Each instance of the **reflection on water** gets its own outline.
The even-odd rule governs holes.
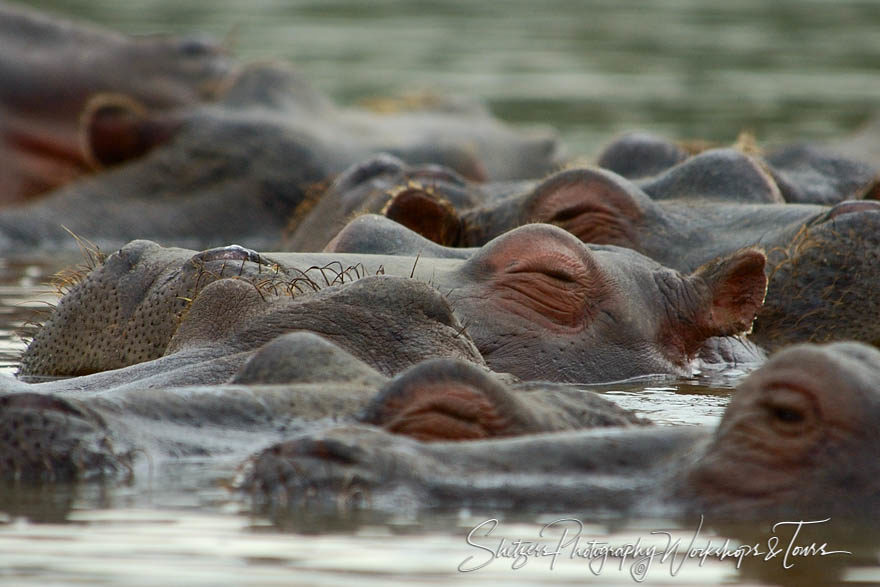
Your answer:
[[[530,2],[515,0],[500,2],[380,0],[368,3],[345,0],[252,1],[146,0],[137,3],[106,0],[31,0],[27,5],[52,9],[130,32],[201,30],[220,38],[231,32],[237,54],[246,59],[278,57],[292,60],[317,87],[346,104],[366,97],[426,89],[480,97],[500,116],[519,125],[548,124],[558,128],[572,153],[592,154],[615,133],[641,127],[675,137],[730,141],[743,129],[753,130],[761,141],[787,141],[829,137],[849,131],[874,113],[880,82],[875,70],[880,60],[880,12],[875,1],[745,0],[723,2],[611,0]],[[249,504],[224,488],[237,464],[188,460],[138,472],[134,485],[0,489],[0,583],[43,585],[52,583],[206,585],[358,584],[478,582],[532,584],[550,579],[575,584],[598,580],[582,560],[565,559],[551,570],[546,560],[533,560],[517,571],[504,559],[463,577],[456,569],[469,555],[481,554],[464,542],[468,530],[485,519],[465,511],[452,516],[426,515],[417,518],[319,517],[304,511],[270,520],[250,513]],[[604,391],[606,396],[665,425],[716,424],[739,376],[734,373],[688,380],[664,380],[614,385]],[[11,375],[23,344],[15,332],[53,297],[40,283],[71,260],[40,258],[20,260],[0,259],[0,373]],[[776,561],[738,572],[732,562],[709,558],[703,565],[689,560],[674,578],[668,564],[653,566],[647,582],[702,585],[715,583],[748,584],[761,579],[821,585],[834,578],[822,574],[834,566],[829,558],[799,561],[797,569],[781,571]],[[613,544],[651,543],[651,530],[670,529],[686,544],[696,529],[665,520],[584,521],[583,535]],[[839,579],[853,583],[880,584],[876,547],[851,548],[861,556],[833,560],[848,565]],[[545,519],[504,520],[498,536],[535,540]],[[604,583],[632,584],[631,565],[608,564],[599,574]],[[862,536],[836,526],[824,540]],[[770,531],[751,528],[765,541]]]

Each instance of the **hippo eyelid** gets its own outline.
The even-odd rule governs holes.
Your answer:
[[[513,262],[506,267],[505,272],[510,275],[529,273],[540,274],[567,283],[579,283],[584,276],[590,273],[590,265],[572,257],[560,255],[553,255],[546,258],[533,259],[524,263],[518,260]]]
[[[814,397],[808,391],[790,383],[769,386],[770,394],[758,403],[770,418],[771,423],[775,430],[781,433],[791,435],[805,431],[814,422],[819,419],[820,412]]]

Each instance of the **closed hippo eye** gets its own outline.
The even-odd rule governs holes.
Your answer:
[[[514,313],[536,322],[579,329],[594,313],[590,311],[606,296],[607,288],[598,267],[591,267],[580,259],[551,253],[543,254],[511,262],[497,279],[497,300]]]
[[[592,252],[574,237],[556,227],[544,224],[530,224],[509,232],[495,239],[470,259],[464,270],[470,274],[468,279],[475,279],[481,283],[479,296],[501,313],[516,316],[516,322],[540,326],[552,330],[579,331],[599,313],[599,307],[612,293],[612,280],[602,269]]]
[[[639,249],[636,226],[643,214],[639,201],[647,196],[638,192],[638,188],[614,174],[601,170],[577,169],[558,174],[536,187],[525,208],[526,220],[530,222],[542,222],[556,225],[571,233],[585,243],[610,244]]]

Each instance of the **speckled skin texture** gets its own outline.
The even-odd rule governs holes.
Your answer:
[[[566,231],[547,225],[529,225],[490,242],[466,260],[347,254],[259,254],[235,246],[198,253],[160,247],[147,241],[134,241],[86,277],[40,329],[21,360],[22,375],[75,375],[122,367],[136,362],[222,340],[239,351],[251,349],[290,329],[307,328],[323,334],[353,352],[385,354],[388,349],[371,341],[377,335],[405,341],[414,353],[449,352],[449,344],[439,343],[434,334],[399,322],[411,307],[414,315],[428,317],[454,336],[458,345],[472,339],[477,350],[448,355],[475,360],[480,354],[495,371],[510,372],[523,378],[575,382],[607,381],[650,373],[685,373],[706,338],[732,335],[747,330],[764,295],[763,254],[750,250],[710,264],[687,276],[671,271],[630,250],[613,247],[586,247]],[[379,273],[413,279],[396,295],[375,295],[357,282],[337,294],[337,305],[358,290],[369,315],[340,321],[331,311],[293,318],[309,298],[299,296],[319,286]],[[329,290],[308,295],[324,300]],[[213,284],[221,277],[229,278],[222,287]]]

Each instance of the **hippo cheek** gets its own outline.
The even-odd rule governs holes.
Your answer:
[[[609,244],[640,250],[638,235],[639,224],[644,214],[638,201],[648,198],[639,192],[638,188],[623,178],[602,170],[579,169],[558,174],[536,187],[524,206],[523,221],[553,224],[565,229],[586,243]]]
[[[522,434],[536,430],[536,424],[515,396],[479,369],[460,361],[436,360],[422,363],[401,374],[386,386],[369,405],[360,419],[364,422],[383,427],[390,432],[411,437],[423,441],[466,440]]]

